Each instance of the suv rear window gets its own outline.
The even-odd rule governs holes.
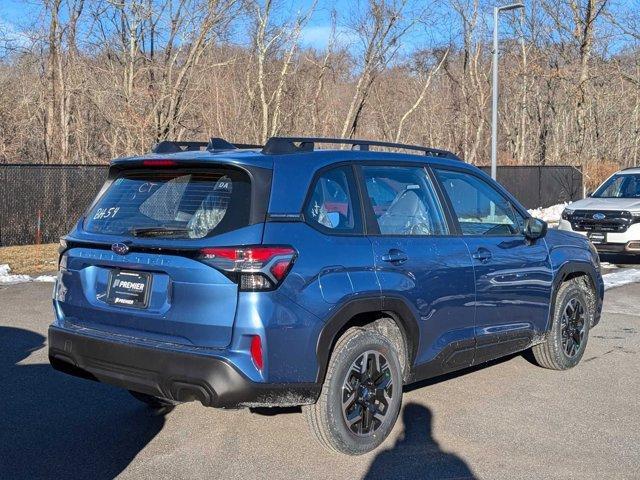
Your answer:
[[[85,218],[84,228],[87,232],[120,235],[186,238],[201,238],[231,231],[248,225],[250,216],[250,181],[247,174],[236,170],[206,170],[129,171],[116,178]]]

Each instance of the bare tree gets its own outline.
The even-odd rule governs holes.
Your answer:
[[[347,114],[344,121],[341,133],[343,137],[353,137],[357,129],[358,122],[368,98],[372,84],[383,70],[396,55],[400,47],[400,40],[415,23],[415,18],[407,19],[402,16],[405,12],[409,0],[368,0],[368,9],[362,14],[349,26],[357,35],[360,41],[362,49],[362,60],[359,66],[360,70]]]
[[[470,162],[483,164],[489,155],[488,109],[491,35],[485,15],[492,3],[482,0],[453,0],[426,4],[407,0],[379,0],[352,2],[350,8],[327,15],[320,9],[291,11],[283,0],[43,0],[26,4],[25,24],[0,25],[0,161],[43,162],[103,162],[112,157],[143,152],[155,141],[165,139],[206,139],[210,134],[246,142],[261,142],[277,134],[354,135],[450,148]],[[538,0],[528,3],[524,21],[504,19],[501,46],[501,83],[499,163],[582,164],[590,185],[621,165],[636,165],[640,159],[640,7],[637,0]]]
[[[268,137],[276,134],[280,127],[280,118],[282,106],[282,100],[287,79],[293,64],[294,56],[298,50],[300,34],[302,29],[308,21],[315,7],[315,3],[306,11],[297,13],[292,21],[278,24],[273,21],[274,0],[266,0],[263,5],[258,1],[251,1],[249,9],[254,23],[253,46],[255,63],[257,67],[256,78],[260,108],[261,122],[260,141],[265,142]],[[269,71],[267,62],[279,64],[273,71]],[[253,88],[249,84],[249,92],[253,97]]]
[[[437,74],[448,56],[449,50],[448,48],[442,55],[437,64],[431,69],[429,71],[425,79],[421,90],[414,103],[410,107],[402,116],[399,122],[395,138],[395,142],[399,142],[401,137],[404,125],[407,119],[415,112],[425,99],[431,83],[433,76]]]
[[[588,95],[590,72],[590,61],[592,56],[596,29],[596,21],[607,5],[607,0],[544,0],[543,5],[546,12],[553,21],[556,27],[556,33],[569,40],[575,49],[569,52],[577,55],[577,79],[573,79],[575,86],[575,123],[576,129],[573,142],[575,155],[581,158],[584,151],[587,132],[587,127],[585,118],[588,106]]]

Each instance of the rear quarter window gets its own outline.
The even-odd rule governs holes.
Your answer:
[[[115,179],[89,212],[85,219],[84,227],[87,232],[118,235],[175,237],[182,238],[201,238],[231,231],[249,225],[251,184],[247,174],[237,170],[208,170],[181,170],[145,171],[140,170],[125,172]]]
[[[351,234],[362,233],[362,222],[360,212],[360,207],[352,167],[348,166],[341,166],[323,172],[316,180],[312,188],[310,197],[307,203],[304,213],[307,223],[327,233],[346,233]]]

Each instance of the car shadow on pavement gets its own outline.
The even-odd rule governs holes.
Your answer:
[[[122,391],[103,384],[75,378],[55,371],[49,364],[28,364],[21,362],[33,352],[44,347],[44,336],[20,328],[0,327],[0,470],[2,478],[70,478],[111,479],[117,476],[164,426],[164,414],[154,412]]]
[[[522,356],[529,361],[533,358],[533,355],[528,353],[530,351],[514,353],[473,366],[468,367],[448,373],[409,384],[410,385],[405,385],[403,391],[408,392],[446,382],[452,379],[465,376],[473,373],[482,370],[501,364],[506,363],[514,359],[514,358]],[[534,360],[530,361],[535,364]]]
[[[463,459],[454,454],[442,451],[437,441],[432,436],[432,413],[427,407],[414,403],[409,403],[404,406],[402,413],[402,419],[404,426],[404,431],[396,441],[393,447],[377,454],[364,478],[368,480],[418,479],[422,480],[433,479],[476,479],[475,475]]]

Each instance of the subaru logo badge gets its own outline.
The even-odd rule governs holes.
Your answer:
[[[129,252],[129,248],[126,244],[122,243],[114,243],[116,244],[112,244],[111,249],[114,253],[121,255],[125,255]]]
[[[602,213],[595,213],[592,218],[595,220],[604,220],[606,217],[606,215]]]

